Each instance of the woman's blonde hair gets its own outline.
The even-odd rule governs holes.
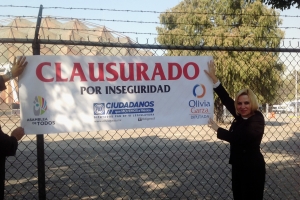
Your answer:
[[[241,90],[236,94],[235,101],[235,103],[234,103],[236,111],[236,114],[239,115],[240,115],[237,110],[237,102],[238,104],[237,100],[240,96],[245,95],[247,95],[249,98],[250,103],[251,107],[251,111],[252,115],[255,111],[257,111],[259,107],[258,101],[256,96],[251,89],[246,88]]]

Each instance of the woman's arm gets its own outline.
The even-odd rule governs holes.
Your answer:
[[[11,136],[8,135],[2,132],[1,127],[0,130],[0,151],[1,155],[8,156],[14,156],[16,152],[18,145],[17,139],[15,137]]]
[[[223,84],[219,84],[214,90],[220,98],[222,102],[223,106],[224,104],[225,106],[234,117],[236,117],[235,107],[234,105],[234,101],[229,95],[225,89],[222,85]],[[216,69],[214,65],[214,62],[211,60],[212,61],[208,62],[208,70],[204,70],[207,75],[211,78],[214,84],[216,84],[219,80],[216,75]]]
[[[234,101],[229,95],[225,89],[222,85],[221,83],[217,88],[214,88],[214,90],[219,97],[222,103],[233,116],[236,117],[237,115],[236,116],[236,111],[234,103]]]
[[[5,75],[1,76],[0,77],[0,91],[2,91],[6,89],[5,82],[3,78],[4,76]]]
[[[217,132],[217,135],[218,139],[225,140],[223,141],[231,142],[232,134],[232,133],[227,130],[223,128],[218,126],[216,122],[213,121],[215,120],[209,119],[208,123],[210,128],[211,128]]]
[[[228,142],[230,143],[232,140],[233,135],[232,132],[229,131],[223,128],[219,128],[217,131],[217,138]]]

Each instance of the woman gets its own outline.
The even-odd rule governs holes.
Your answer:
[[[209,125],[213,130],[217,131],[217,137],[222,140],[226,141],[230,143],[230,157],[229,162],[232,166],[232,186],[233,196],[235,200],[259,200],[263,199],[264,186],[265,182],[265,162],[262,154],[260,151],[260,145],[264,132],[264,126],[265,124],[264,117],[258,109],[258,104],[255,94],[249,89],[243,89],[237,93],[235,100],[232,99],[217,78],[215,73],[215,69],[213,61],[208,62],[208,70],[204,71],[212,80],[214,84],[214,90],[228,110],[234,117],[234,119],[229,130],[219,127],[211,118],[209,121]]]

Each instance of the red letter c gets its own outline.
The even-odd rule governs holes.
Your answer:
[[[42,63],[41,63],[37,66],[36,71],[36,75],[40,81],[41,80],[43,82],[53,82],[54,78],[50,78],[50,79],[45,78],[42,74],[42,68],[45,66],[51,66],[51,63],[49,62],[44,62]]]

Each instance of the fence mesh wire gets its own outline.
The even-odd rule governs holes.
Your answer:
[[[229,144],[218,140],[215,133],[206,126],[182,126],[178,127],[170,127],[70,133],[48,134],[44,136],[45,164],[46,195],[47,199],[232,199],[231,186],[231,168],[228,164]],[[298,199],[300,194],[300,170],[299,166],[300,162],[300,124],[299,111],[294,110],[273,112],[271,103],[268,108],[262,104],[262,110],[266,119],[265,133],[261,146],[267,165],[267,172],[265,190],[265,199]],[[6,182],[5,193],[6,199],[38,199],[38,175],[36,135],[27,135],[21,140],[16,157],[8,157],[6,164]],[[173,49],[140,49],[115,47],[94,46],[73,46],[50,44],[41,44],[41,55],[100,55],[104,56],[117,55],[124,56],[128,55],[139,56],[153,56],[163,56],[170,53]],[[18,89],[16,80],[7,83],[7,89],[1,93],[1,125],[4,132],[8,133],[21,124],[18,109],[18,102],[15,101]],[[275,91],[277,98],[275,103],[280,104],[295,95],[296,81],[295,67],[299,64],[299,53],[289,53],[283,52],[280,58],[283,63],[290,63],[292,71],[286,71],[287,75],[281,74],[279,76],[283,84]],[[32,55],[31,44],[21,43],[5,43],[0,43],[2,62],[9,62],[13,56],[24,55]],[[229,128],[231,117],[224,112],[221,126]],[[253,63],[244,62],[244,69],[249,73],[254,70]],[[203,55],[219,55],[225,51],[202,51]],[[185,55],[193,55],[194,51],[186,50]],[[243,52],[228,52],[224,53],[238,53],[242,56]],[[273,53],[265,51],[266,56]],[[253,80],[259,82],[264,80]]]
[[[216,133],[206,126],[179,126],[136,129],[35,135],[27,135],[20,141],[16,157],[7,157],[6,168],[5,199],[45,199],[41,193],[45,190],[46,199],[144,199],[207,199],[232,199],[231,184],[231,167],[228,163],[229,155],[229,144],[217,139]],[[220,45],[206,44],[201,40],[199,46],[193,44],[194,33],[186,35],[188,39],[182,38],[183,34],[164,34],[168,37],[176,36],[170,44],[160,44],[154,40],[152,45],[149,39],[145,45],[122,34],[133,34],[160,37],[162,33],[147,33],[137,25],[153,24],[162,25],[157,21],[142,21],[138,19],[81,18],[52,16],[43,18],[40,12],[38,17],[2,15],[0,30],[0,74],[4,74],[15,56],[34,55],[33,45],[40,46],[39,55],[116,56],[185,56],[210,55],[214,57],[222,83],[229,89],[233,85],[240,88],[248,84],[258,94],[262,94],[266,91],[267,96],[259,95],[259,99],[262,103],[260,108],[266,118],[265,132],[261,146],[267,169],[264,199],[280,200],[285,199],[300,199],[300,103],[296,103],[300,96],[299,73],[300,54],[298,38],[291,38],[280,36],[265,38],[258,36],[261,43],[275,39],[281,41],[280,48],[265,48],[266,44],[258,46],[246,44],[245,36],[233,35],[226,38],[209,33],[203,38],[223,38],[228,41]],[[9,134],[12,130],[20,125],[20,112],[18,98],[18,79],[7,82],[7,89],[1,92],[0,105],[0,124],[3,131]],[[48,10],[84,10],[100,12],[122,12],[122,17],[130,12],[154,14],[172,13],[169,12],[85,8],[44,7]],[[108,22],[134,24],[131,31],[113,31],[105,26],[100,26],[91,22]],[[229,128],[232,117],[221,107],[216,107],[215,113],[222,127]],[[4,9],[37,9],[40,7],[24,6],[0,5]],[[236,74],[229,79],[222,78],[222,70]],[[173,22],[172,25],[191,26],[196,24],[184,22]],[[299,27],[275,26],[282,30],[299,29]],[[255,28],[271,28],[264,24],[257,24]],[[284,16],[291,20],[297,21],[298,16]],[[39,144],[41,137],[44,145],[41,150]],[[41,177],[45,177],[45,189],[43,186]],[[42,163],[39,157],[40,152],[44,155]],[[34,21],[41,19],[41,23],[36,25]],[[38,39],[34,33],[39,28]],[[173,14],[184,15],[186,11]],[[264,18],[275,17],[267,14]],[[241,38],[235,43],[233,38]],[[205,12],[196,15],[209,14]],[[230,91],[232,95],[237,91]]]

